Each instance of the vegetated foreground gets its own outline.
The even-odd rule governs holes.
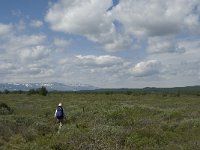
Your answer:
[[[129,93],[56,93],[51,93],[47,96],[20,94],[0,94],[0,149],[4,150],[55,150],[78,149],[82,150],[89,149],[93,150],[98,149],[115,150],[150,149],[189,150],[200,149],[200,97],[195,95],[182,95],[176,96],[157,94],[137,95]],[[64,108],[67,113],[67,121],[61,129],[60,134],[57,133],[59,125],[55,123],[54,114],[56,107],[59,102],[63,103]]]

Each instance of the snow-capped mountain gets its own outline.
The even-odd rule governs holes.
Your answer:
[[[7,90],[12,91],[19,91],[17,90],[27,91],[31,89],[35,89],[40,88],[43,86],[44,86],[48,89],[46,90],[53,91],[72,91],[89,90],[93,90],[98,89],[98,88],[91,85],[83,84],[76,84],[72,85],[74,84],[66,85],[61,83],[53,82],[51,83],[0,83],[0,91],[3,91],[7,89]]]

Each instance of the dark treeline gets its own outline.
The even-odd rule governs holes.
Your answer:
[[[85,93],[97,93],[108,94],[123,93],[129,95],[138,95],[155,94],[162,94],[162,96],[166,96],[168,95],[172,96],[189,95],[195,95],[200,96],[200,86],[189,86],[185,87],[181,87],[165,88],[145,87],[147,88],[137,89],[124,88],[114,89],[101,89],[91,90],[73,91],[55,91],[51,91],[51,93],[80,93],[78,94]]]
[[[80,93],[78,94],[85,93],[101,93],[106,94],[123,93],[129,95],[131,94],[136,95],[156,94],[161,94],[164,96],[171,95],[175,96],[186,95],[195,95],[200,96],[200,86],[189,86],[185,87],[181,87],[165,88],[145,87],[147,88],[137,89],[124,88],[114,89],[102,89],[90,90],[72,91],[48,91],[45,86],[38,89],[31,89],[28,91],[24,91],[20,90],[16,91],[8,91],[6,88],[4,91],[0,91],[0,93],[6,93],[4,94],[12,93],[16,93],[21,94],[25,93],[29,95],[36,94],[38,94],[46,96],[48,92],[49,93]]]
[[[6,89],[4,91],[0,91],[0,94],[4,94],[2,93],[7,94],[11,93],[18,94],[25,94],[30,95],[37,94],[45,96],[47,96],[48,92],[49,91],[45,88],[47,87],[41,86],[43,87],[35,89],[31,89],[28,91],[24,91],[20,90],[10,91]]]

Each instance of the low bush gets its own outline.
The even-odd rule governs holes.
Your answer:
[[[13,113],[13,109],[12,109],[5,103],[0,103],[0,115],[5,115],[12,114]]]

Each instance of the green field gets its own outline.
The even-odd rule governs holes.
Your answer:
[[[149,150],[195,150],[200,149],[200,96],[194,95],[180,95],[176,96],[170,95],[154,94],[136,95],[132,93],[51,93],[47,96],[20,94],[0,94],[0,149],[5,150],[71,150],[75,149],[86,150],[136,150],[140,149]],[[67,120],[58,135],[58,125],[55,121],[54,114],[58,102],[62,102],[67,113]],[[2,104],[6,104],[10,109],[9,109]]]

